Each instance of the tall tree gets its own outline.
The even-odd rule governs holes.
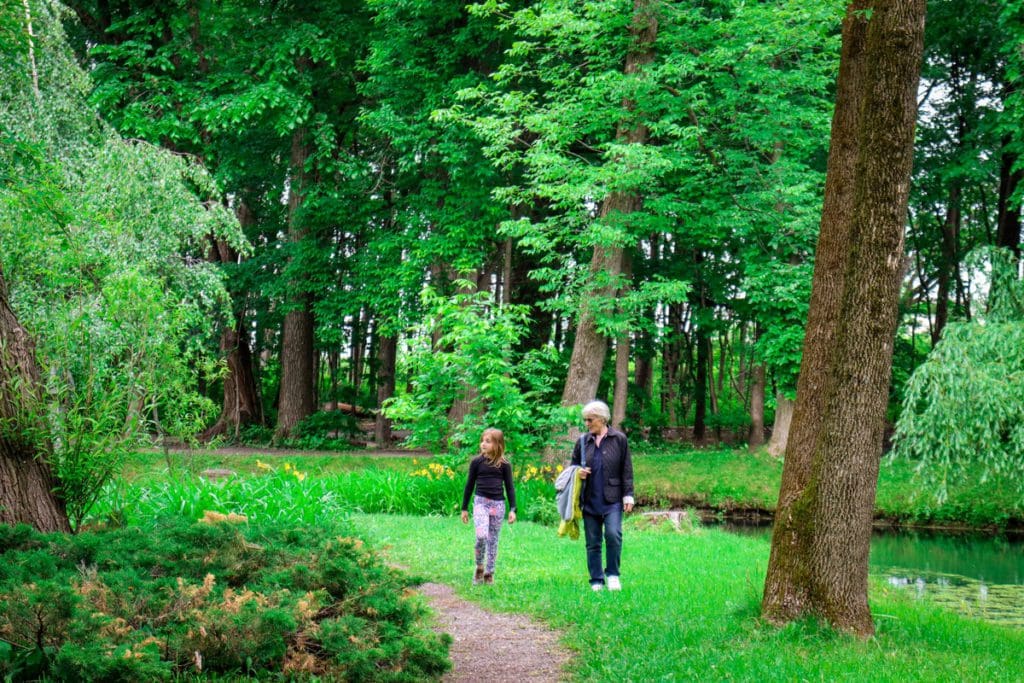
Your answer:
[[[842,629],[866,636],[875,630],[867,600],[868,551],[898,308],[898,295],[903,272],[903,242],[917,109],[916,98],[923,44],[925,0],[860,0],[849,5],[843,31],[843,43],[825,196],[794,420],[786,457],[762,607],[767,619],[780,623],[812,613]]]
[[[597,308],[606,307],[619,289],[623,266],[624,244],[600,242],[594,245],[590,264],[591,276],[579,308],[573,347],[561,403],[566,406],[585,403],[596,396],[599,382],[603,369],[608,346],[608,337],[599,329]],[[625,57],[624,75],[636,77],[654,58],[653,46],[658,32],[657,2],[653,0],[635,0],[630,32],[634,41]],[[612,225],[638,210],[642,201],[641,188],[627,186],[613,190],[602,202],[598,220]],[[648,127],[644,119],[635,117],[636,101],[627,98],[623,101],[624,117],[617,130],[616,141],[619,145],[645,145],[648,137]]]

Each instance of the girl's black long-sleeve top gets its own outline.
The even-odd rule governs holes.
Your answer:
[[[470,462],[469,473],[462,501],[462,511],[468,511],[470,499],[475,486],[476,495],[493,500],[503,500],[507,494],[510,513],[516,510],[515,493],[511,466],[507,461],[503,461],[499,467],[491,466],[484,456],[478,456]]]

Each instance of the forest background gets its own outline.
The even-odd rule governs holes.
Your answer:
[[[102,479],[146,436],[323,445],[358,434],[358,415],[374,415],[374,444],[390,445],[393,425],[407,431],[411,443],[434,451],[471,450],[483,425],[505,429],[513,452],[537,452],[577,422],[574,406],[598,396],[613,406],[613,421],[636,439],[744,440],[757,449],[769,433],[783,452],[799,369],[834,102],[843,3],[759,2],[307,2],[50,3],[27,0],[2,12],[3,270],[13,310],[35,339],[47,393],[57,400],[53,462],[68,499],[87,506]],[[929,2],[902,291],[888,417],[901,452],[922,462],[940,484],[963,469],[1010,472],[1024,460],[1020,275],[1021,3]]]

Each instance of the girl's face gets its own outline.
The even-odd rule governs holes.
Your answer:
[[[481,452],[489,455],[493,453],[496,447],[492,439],[491,435],[487,434],[482,436],[480,446]]]

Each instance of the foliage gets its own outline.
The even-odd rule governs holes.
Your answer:
[[[405,581],[338,525],[251,524],[240,518],[211,514],[200,523],[166,516],[146,520],[145,525],[81,533],[74,537],[41,536],[22,527],[0,529],[0,630],[11,647],[0,662],[0,674],[24,677],[33,652],[42,652],[39,673],[55,680],[167,680],[183,674],[333,676],[371,680],[408,680],[440,673],[446,666],[444,640],[418,624],[423,609],[403,596]]]
[[[505,434],[507,450],[512,453],[534,452],[544,445],[555,427],[565,428],[570,423],[569,410],[559,407],[553,393],[551,368],[556,359],[550,349],[522,352],[516,349],[527,329],[526,307],[512,305],[495,306],[488,293],[460,294],[446,298],[427,288],[423,293],[423,305],[428,314],[424,322],[410,332],[407,352],[402,356],[411,380],[411,390],[387,403],[384,412],[399,425],[411,428],[410,443],[440,451],[450,442],[458,444],[460,453],[476,452],[480,430],[490,427],[501,429]],[[448,424],[448,409],[469,390],[470,417],[460,424]]]
[[[349,448],[349,439],[361,433],[356,416],[337,410],[317,412],[303,419],[293,429],[290,437],[280,445],[290,448],[313,449],[333,449],[340,450]]]
[[[142,142],[123,140],[85,106],[89,78],[77,67],[65,42],[59,18],[50,4],[32,4],[35,53],[40,79],[39,95],[30,87],[29,66],[18,44],[3,42],[4,67],[0,74],[0,125],[5,140],[0,149],[0,232],[5,249],[0,260],[11,289],[12,307],[35,338],[51,407],[47,419],[55,448],[53,463],[73,526],[81,522],[105,481],[151,427],[182,437],[192,436],[206,420],[212,405],[194,390],[195,373],[212,375],[215,371],[202,346],[213,319],[223,313],[226,294],[221,275],[203,265],[202,254],[211,235],[243,245],[235,218],[222,206],[212,180],[194,160],[172,154]]]
[[[942,501],[951,482],[962,479],[965,473],[978,469],[983,479],[991,475],[1013,480],[1019,491],[1024,493],[1024,422],[1024,283],[1016,278],[1016,262],[995,250],[986,252],[991,258],[992,295],[988,314],[973,321],[950,323],[925,362],[916,369],[907,384],[903,410],[896,429],[896,455],[916,460],[920,472],[936,486],[936,494]]]

